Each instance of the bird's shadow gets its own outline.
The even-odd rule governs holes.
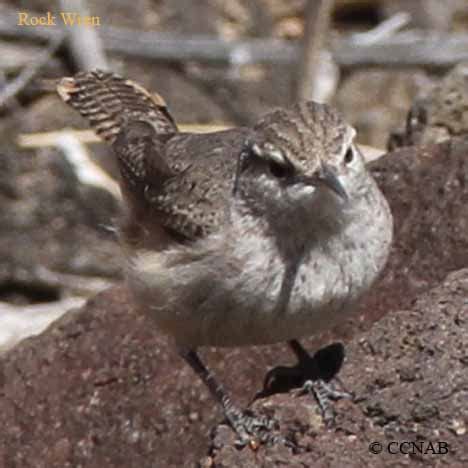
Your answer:
[[[320,349],[314,354],[301,357],[295,366],[278,366],[270,370],[266,375],[264,381],[263,389],[255,395],[254,400],[267,397],[279,393],[286,393],[294,389],[302,387],[307,380],[316,380],[320,379],[328,382],[336,377],[343,364],[345,356],[345,352],[343,344],[337,342]]]

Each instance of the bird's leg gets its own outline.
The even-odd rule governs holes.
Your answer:
[[[311,356],[297,340],[290,340],[288,344],[298,359],[298,364],[293,367],[278,367],[269,372],[265,380],[265,388],[271,386],[273,382],[283,378],[294,379],[296,386],[301,386],[301,392],[312,393],[318,404],[324,421],[326,425],[331,425],[334,420],[334,412],[329,400],[336,400],[344,398],[349,399],[355,398],[351,393],[344,390],[338,390],[328,382],[334,378],[343,386],[337,377],[335,376],[342,364],[344,357],[344,350],[342,345],[338,343],[318,351],[315,355]],[[323,362],[326,361],[330,368],[324,369]]]
[[[336,377],[335,376],[342,364],[344,359],[344,347],[340,344],[332,345],[334,352],[339,354],[338,359],[335,358],[334,369],[328,369],[328,375],[324,375],[324,371],[320,365],[320,352],[324,352],[323,350],[312,356],[306,351],[299,341],[291,339],[288,343],[298,360],[298,367],[302,371],[305,378],[302,387],[301,391],[312,394],[318,403],[325,424],[329,426],[333,424],[335,415],[329,400],[348,399],[353,399],[354,397],[351,393],[344,390],[338,390],[326,382]],[[310,375],[311,370],[313,375]]]
[[[272,435],[270,432],[276,425],[274,420],[266,417],[256,417],[246,414],[233,403],[221,384],[217,381],[213,374],[203,363],[194,350],[179,348],[179,353],[184,360],[188,363],[205,384],[208,388],[211,394],[221,405],[223,409],[225,417],[238,436],[237,445],[242,447],[248,444],[254,444],[257,442],[270,444],[279,443],[284,443],[288,445],[287,441],[281,437]]]

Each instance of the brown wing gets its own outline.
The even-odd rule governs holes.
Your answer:
[[[78,74],[75,78],[64,78],[58,87],[58,91],[63,100],[89,119],[92,127],[105,139],[110,142],[117,157],[122,178],[121,186],[127,200],[131,204],[130,217],[124,230],[137,242],[149,243],[151,235],[162,228],[176,240],[193,240],[214,231],[225,219],[228,200],[231,196],[233,180],[238,156],[250,131],[242,128],[208,134],[182,134],[177,132],[177,128],[162,99],[157,95],[151,94],[136,84],[110,73],[97,71]],[[137,239],[147,234],[148,239]]]
[[[236,129],[208,134],[176,134],[165,143],[156,137],[152,128],[130,122],[117,137],[113,145],[114,151],[118,159],[123,182],[122,187],[131,203],[136,197],[137,204],[133,203],[134,214],[145,206],[144,211],[139,218],[139,224],[152,224],[148,230],[153,231],[155,221],[178,240],[194,240],[215,231],[225,220],[228,201],[231,197],[238,154],[241,150],[249,131],[245,129]]]
[[[205,134],[177,134],[167,142],[165,150],[171,170],[175,172],[176,176],[166,180],[160,193],[153,198],[155,207],[162,212],[165,226],[180,233],[187,238],[192,239],[214,232],[224,221],[226,217],[229,201],[232,197],[232,193],[238,157],[246,140],[251,133],[250,129],[242,128],[236,128],[230,130]]]

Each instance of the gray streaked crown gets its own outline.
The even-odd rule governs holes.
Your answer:
[[[254,126],[254,130],[267,142],[281,150],[290,161],[296,164],[306,172],[310,173],[314,172],[320,161],[335,163],[333,159],[338,157],[342,152],[345,143],[344,139],[350,127],[344,122],[340,114],[326,104],[321,104],[310,101],[299,103],[288,109],[278,109],[266,115]]]

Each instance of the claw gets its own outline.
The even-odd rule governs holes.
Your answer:
[[[315,380],[306,380],[303,385],[300,391],[300,395],[307,393],[313,395],[319,407],[324,423],[327,427],[331,427],[334,423],[335,417],[335,413],[330,403],[330,400],[349,399],[354,401],[354,396],[352,393],[336,389],[321,379]]]
[[[271,446],[279,444],[292,448],[296,448],[295,444],[291,441],[279,435],[272,434],[272,431],[278,428],[278,423],[275,419],[264,416],[256,417],[246,414],[242,414],[239,418],[234,421],[231,421],[231,425],[234,429],[238,436],[235,445],[238,448],[242,448],[248,445],[253,450],[257,450],[260,445],[264,445]]]

